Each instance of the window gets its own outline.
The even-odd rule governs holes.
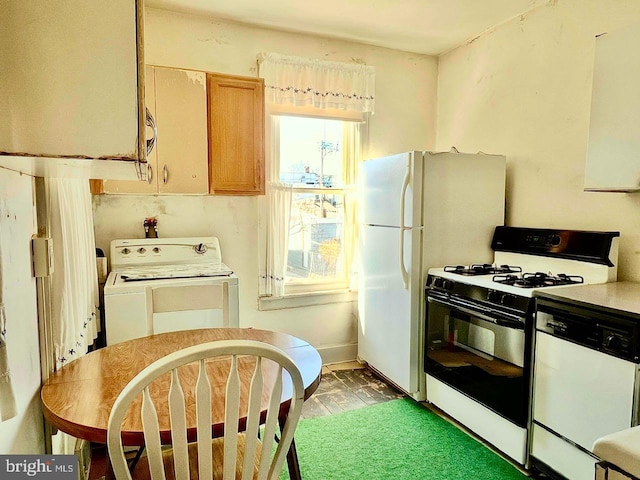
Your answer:
[[[265,100],[271,121],[266,124],[271,128],[267,138],[269,155],[266,193],[263,201],[259,201],[262,211],[260,217],[261,229],[259,255],[265,257],[260,259],[260,307],[268,309],[340,301],[353,296],[345,290],[350,286],[356,238],[355,212],[356,208],[354,183],[361,154],[360,137],[366,138],[368,115],[375,111],[375,69],[360,62],[336,62],[263,52],[257,55],[259,73],[265,80]],[[306,296],[320,291],[334,295]],[[272,297],[263,303],[264,297]]]
[[[341,119],[282,114],[271,116],[272,166],[269,187],[285,192],[280,201],[269,202],[270,215],[281,218],[272,224],[273,229],[269,234],[272,241],[279,236],[282,250],[282,287],[278,296],[295,295],[324,291],[347,290],[350,285],[355,239],[355,170],[359,156],[359,133],[360,123]]]

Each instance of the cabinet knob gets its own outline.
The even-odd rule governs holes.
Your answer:
[[[163,167],[163,183],[166,184],[167,184],[168,180],[168,168],[166,164]]]
[[[153,180],[153,170],[151,165],[147,163],[147,176],[146,174],[148,184],[151,185]]]

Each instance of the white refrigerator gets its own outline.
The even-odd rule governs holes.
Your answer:
[[[426,398],[423,364],[425,308],[424,290],[428,269],[452,264],[493,263],[493,254],[490,246],[494,227],[504,223],[505,201],[505,156],[497,155],[459,153],[453,149],[442,153],[414,151],[366,161],[362,165],[359,186],[359,244],[358,317],[358,358],[412,397],[420,401]]]

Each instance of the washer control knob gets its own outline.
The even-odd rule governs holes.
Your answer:
[[[195,252],[201,255],[207,252],[207,245],[203,243],[200,243],[194,246],[194,248]]]
[[[128,248],[123,248],[121,252],[122,254],[127,255],[132,251]]]
[[[143,254],[147,251],[146,250],[144,247],[140,247],[137,251],[138,253]]]

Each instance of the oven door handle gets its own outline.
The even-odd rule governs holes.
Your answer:
[[[524,330],[525,322],[525,318],[510,315],[503,312],[492,310],[485,308],[481,310],[473,307],[470,303],[450,298],[446,300],[434,297],[430,292],[427,298],[428,303],[435,303],[467,314],[500,326],[516,329]],[[507,318],[511,316],[513,318]]]

